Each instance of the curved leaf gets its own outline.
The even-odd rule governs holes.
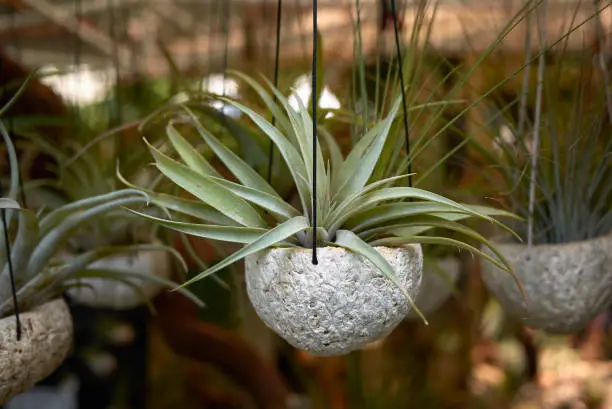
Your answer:
[[[182,136],[174,127],[172,123],[169,123],[166,127],[166,133],[174,148],[180,156],[184,163],[199,174],[210,176],[220,176],[219,174],[201,154],[184,138]]]
[[[248,244],[254,241],[267,231],[266,229],[258,228],[238,227],[228,226],[208,225],[195,223],[181,222],[168,220],[156,217],[133,210],[128,210],[133,213],[170,229],[190,235],[213,240],[218,240],[227,242],[242,243]]]
[[[155,159],[157,166],[163,174],[183,189],[217,210],[226,216],[245,226],[254,227],[266,227],[266,223],[251,205],[226,188],[215,182],[209,177],[202,175],[179,163],[170,158],[149,144],[149,147]]]
[[[187,106],[182,106],[191,118],[199,134],[233,175],[243,184],[248,187],[259,190],[280,198],[280,196],[273,187],[250,166],[223,144],[202,126],[195,115]]]
[[[188,285],[203,279],[208,276],[244,258],[249,255],[265,249],[277,244],[296,234],[309,228],[308,220],[302,216],[298,216],[281,224],[262,235],[257,239],[210,268],[202,272],[182,285],[181,287]]]

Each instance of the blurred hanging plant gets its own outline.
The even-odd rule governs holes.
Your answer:
[[[546,75],[541,110],[540,138],[535,185],[536,192],[533,215],[533,244],[564,243],[584,240],[604,235],[612,232],[612,150],[611,125],[607,116],[606,93],[609,89],[592,85],[589,69],[590,58],[585,58],[580,61],[581,79],[570,89],[559,85],[568,67],[564,59],[560,61],[555,69]],[[517,118],[506,115],[505,120],[491,133],[497,137],[493,143],[497,149],[493,151],[480,144],[473,144],[501,178],[505,188],[500,197],[512,211],[527,219],[529,214],[530,158],[534,155],[531,137],[534,131],[534,125],[526,116],[524,125],[519,125]],[[517,231],[526,236],[527,225],[517,225]]]
[[[108,246],[92,249],[73,258],[68,258],[61,256],[67,241],[73,238],[76,233],[94,219],[102,218],[114,211],[124,211],[121,207],[146,203],[147,195],[132,189],[122,189],[110,193],[87,197],[58,207],[44,215],[22,207],[17,201],[19,190],[18,162],[14,146],[2,121],[0,121],[0,134],[8,149],[11,172],[8,196],[0,199],[0,205],[6,214],[6,225],[12,254],[6,254],[4,223],[0,230],[0,318],[15,313],[11,290],[9,269],[15,276],[15,284],[17,296],[17,304],[20,310],[27,311],[62,295],[67,288],[80,285],[79,279],[95,277],[112,280],[130,285],[138,292],[138,286],[128,281],[129,277],[152,281],[171,287],[175,285],[172,281],[162,278],[134,272],[118,270],[113,268],[99,269],[89,267],[96,261],[105,257],[150,249],[151,245]],[[183,292],[186,296],[201,305],[200,301],[189,292]]]

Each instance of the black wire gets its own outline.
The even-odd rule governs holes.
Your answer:
[[[2,220],[3,231],[5,243],[5,250],[7,258],[11,288],[11,292],[13,300],[13,307],[15,312],[16,326],[16,335],[17,341],[21,341],[22,329],[19,308],[12,261],[10,244],[5,209],[0,209],[0,216]],[[20,169],[18,169],[18,182],[20,187],[21,199],[25,208],[25,199]],[[11,6],[11,34],[13,34],[15,18],[15,9]],[[13,133],[13,117],[8,117],[9,125],[9,137],[11,137]],[[3,197],[3,191],[2,184],[0,181],[0,197]],[[3,65],[0,59],[0,73],[3,69]]]
[[[21,340],[22,330],[19,309],[17,298],[17,294],[15,282],[11,253],[11,248],[9,239],[8,229],[5,212],[5,208],[0,210],[2,220],[3,230],[5,242],[5,249],[7,256],[11,289],[16,320],[17,341]],[[0,197],[4,196],[3,195],[3,190],[0,182]]]
[[[223,5],[223,10],[222,27],[224,39],[223,62],[223,91],[222,93],[224,98],[226,95],[226,77],[228,66],[228,54],[229,22],[230,14],[229,12],[230,0],[221,0]]]
[[[218,3],[210,1],[209,11],[208,13],[209,19],[207,41],[208,54],[207,63],[207,87],[208,87],[210,75],[212,74],[212,68],[213,70],[212,61],[212,49],[213,49],[212,45],[213,41],[212,40],[215,35],[215,24],[213,24],[213,19],[218,7]]]
[[[408,183],[411,188],[412,186],[412,167],[410,157],[410,143],[407,104],[406,106],[405,88],[403,70],[403,61],[401,51],[398,26],[396,4],[396,0],[391,0],[391,9],[393,16],[394,29],[396,48],[398,63],[398,73],[400,81],[403,110],[403,121],[405,134],[406,154],[408,162]]]
[[[279,65],[280,43],[281,26],[282,8],[282,0],[278,0],[277,3],[276,28],[275,60],[274,71],[274,87],[278,89],[279,73]],[[268,183],[271,183],[273,163],[274,143],[270,140],[269,153],[269,160],[268,173],[267,177]],[[274,126],[276,122],[276,117],[272,114],[272,125]],[[277,97],[275,92],[273,98],[275,104],[277,101]]]
[[[82,50],[80,37],[79,37],[77,32],[75,36],[75,54],[74,59],[75,73],[80,72],[79,68],[81,64],[81,52]],[[80,115],[80,105],[77,103],[75,103],[72,108],[72,115],[71,120],[74,131],[78,131],[79,124],[77,119]],[[79,32],[80,30],[80,26],[82,23],[82,5],[81,0],[75,0],[75,18],[79,25]]]
[[[120,88],[120,64],[119,57],[118,38],[116,25],[117,19],[115,5],[113,0],[108,0],[107,5],[109,13],[110,35],[113,44],[112,49],[112,58],[114,67],[115,77],[114,95],[115,99],[114,107],[114,115],[111,114],[112,121],[110,125],[114,126],[123,122],[121,105]],[[119,150],[121,150],[122,141],[123,139],[119,133]]]
[[[313,228],[312,251],[312,264],[316,265],[318,264],[317,255],[317,168],[316,164],[317,140],[317,111],[316,109],[318,100],[317,95],[317,33],[318,26],[317,21],[317,0],[313,0],[313,45],[312,68],[312,88],[311,92],[312,98],[313,141],[313,158],[312,162],[313,170],[313,183],[312,190],[313,194],[312,205],[312,220]]]

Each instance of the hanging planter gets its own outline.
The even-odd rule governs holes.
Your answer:
[[[483,279],[487,287],[496,297],[506,312],[529,327],[556,333],[572,333],[580,330],[609,305],[612,300],[612,234],[593,239],[569,243],[533,245],[531,248],[524,244],[499,241],[496,247],[508,260],[514,268],[516,274],[522,282],[527,296],[527,301],[507,274],[487,262],[483,263]]]
[[[162,290],[165,285],[155,281],[136,278],[125,278],[139,287],[139,291],[127,284],[119,281],[102,278],[84,278],[79,280],[79,286],[68,289],[68,294],[76,303],[96,308],[110,308],[118,310],[125,310],[135,308],[156,296]],[[157,250],[153,251],[144,251],[122,254],[101,259],[90,264],[89,268],[94,269],[124,271],[129,271],[137,273],[151,275],[162,278],[169,278],[172,267],[169,252],[164,250]],[[157,240],[155,244],[162,244]]]
[[[173,115],[180,117],[182,125],[192,125],[237,182],[221,176],[204,155],[194,149],[173,124],[176,120],[172,115],[166,127],[168,139],[178,155],[179,161],[149,144],[156,166],[164,176],[197,200],[148,191],[152,204],[161,203],[171,213],[167,219],[136,211],[131,211],[166,228],[202,238],[242,244],[240,249],[186,282],[185,286],[211,275],[240,260],[246,260],[246,279],[249,298],[262,320],[290,343],[314,355],[341,355],[387,335],[406,317],[418,292],[422,274],[422,242],[441,245],[449,244],[479,253],[478,249],[461,240],[449,240],[429,232],[435,228],[459,229],[483,244],[489,244],[460,223],[447,223],[436,214],[452,214],[453,221],[475,218],[501,224],[489,216],[499,211],[484,207],[474,209],[425,190],[411,187],[393,186],[394,181],[408,178],[401,167],[386,169],[393,153],[382,150],[389,138],[399,138],[399,133],[391,133],[402,100],[399,96],[383,120],[363,135],[350,154],[344,158],[337,143],[323,127],[315,127],[306,107],[293,108],[283,96],[276,104],[265,89],[243,74],[237,74],[254,88],[275,115],[278,125],[274,125],[247,107],[235,101],[223,101],[234,106],[248,117],[282,154],[299,196],[299,202],[294,205],[286,201],[273,186],[241,158],[233,153],[212,134],[189,107],[183,106]],[[313,129],[321,129],[328,158],[312,134]],[[502,269],[506,267],[494,260]]]
[[[423,264],[423,274],[421,286],[418,294],[416,298],[415,303],[421,312],[426,315],[434,312],[443,305],[452,293],[452,289],[460,275],[461,269],[461,261],[456,257],[450,256],[448,257],[433,259],[426,259]],[[413,310],[408,313],[408,318],[413,320],[420,319],[419,315]]]
[[[14,314],[0,319],[0,405],[5,403],[14,396],[23,392],[50,374],[60,365],[67,355],[71,347],[73,328],[72,319],[67,304],[61,299],[55,299],[27,312],[20,315],[22,332],[19,342],[16,335],[16,322]]]
[[[312,250],[300,248],[278,248],[270,249],[248,256],[245,263],[245,272],[248,295],[257,313],[266,324],[292,345],[313,355],[342,355],[388,335],[406,316],[412,307],[402,293],[393,283],[381,274],[373,264],[354,253],[338,247],[324,247],[317,250],[318,264],[312,265]],[[399,248],[379,247],[375,248],[393,267],[398,274],[398,281],[413,298],[420,287],[422,269],[422,251],[420,245],[407,245]]]

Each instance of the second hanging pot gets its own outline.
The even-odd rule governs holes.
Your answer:
[[[110,308],[118,310],[132,309],[144,304],[144,297],[149,300],[155,297],[163,289],[163,285],[153,281],[130,277],[125,279],[139,286],[140,292],[129,285],[118,281],[99,278],[89,278],[80,280],[82,286],[71,288],[68,292],[69,296],[79,304],[97,308]],[[92,263],[89,267],[96,269],[115,269],[132,271],[166,278],[170,276],[172,266],[169,253],[164,250],[153,250],[108,257]]]
[[[249,299],[263,322],[293,346],[317,356],[342,355],[363,347],[367,344],[386,336],[406,317],[411,307],[403,293],[370,262],[357,254],[338,247],[317,248],[318,264],[314,266],[311,261],[311,250],[302,248],[274,248],[262,251],[246,258],[246,282]],[[376,247],[377,251],[389,262],[396,272],[398,281],[412,298],[416,298],[421,282],[423,257],[420,245],[407,245],[399,248]]]
[[[529,327],[555,333],[571,333],[583,329],[592,319],[606,308],[612,300],[612,234],[589,240],[558,244],[528,245],[501,241],[494,242],[498,249],[510,262],[523,285],[527,295],[526,301],[513,278],[487,261],[483,261],[483,279],[488,289],[493,293],[507,313]]]
[[[461,269],[461,261],[456,257],[451,256],[442,258],[424,260],[423,271],[422,284],[416,299],[415,304],[423,314],[427,315],[432,313],[439,309],[448,299],[451,295],[455,284],[460,275]],[[408,318],[412,320],[422,320],[413,308],[408,314]]]

